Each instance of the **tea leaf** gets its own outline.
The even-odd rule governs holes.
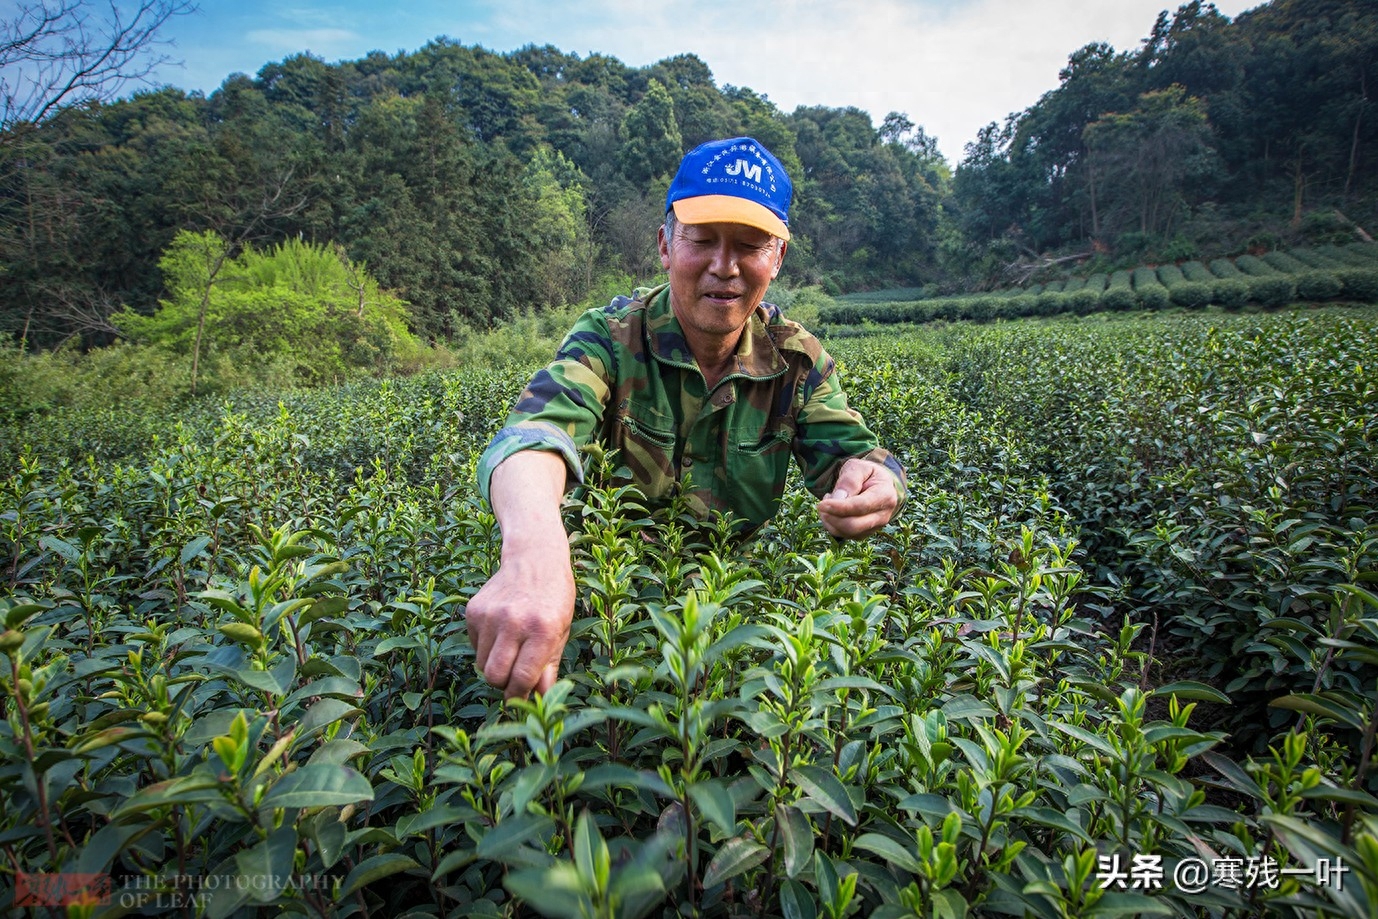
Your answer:
[[[790,770],[790,777],[807,795],[811,799],[853,827],[857,821],[855,808],[842,783],[829,769],[813,766],[803,766]]]
[[[420,867],[416,861],[405,854],[393,852],[375,855],[365,859],[355,866],[346,876],[340,890],[340,896],[349,896],[372,883],[402,872],[411,871]]]
[[[371,801],[374,797],[372,785],[363,775],[344,765],[317,763],[303,766],[277,780],[260,801],[259,807],[262,811],[271,808],[304,808]]]
[[[770,849],[753,839],[746,837],[734,837],[726,842],[713,856],[703,876],[702,883],[705,889],[710,889],[718,886],[730,879],[763,863],[770,855]]]

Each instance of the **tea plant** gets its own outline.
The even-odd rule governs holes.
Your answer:
[[[559,682],[544,696],[507,703],[475,673],[463,606],[498,564],[498,526],[471,487],[474,462],[524,373],[468,371],[279,396],[253,395],[132,426],[156,432],[116,461],[87,456],[60,426],[22,447],[0,493],[0,706],[0,908],[13,911],[19,875],[75,871],[110,876],[114,890],[174,894],[190,877],[227,879],[189,910],[204,915],[875,916],[1364,915],[1378,899],[1378,814],[1372,758],[1378,722],[1378,600],[1374,595],[1373,387],[1363,369],[1376,335],[1366,314],[1339,311],[1295,317],[1183,317],[939,329],[904,339],[850,338],[835,345],[852,400],[909,468],[912,498],[898,519],[869,541],[836,544],[818,526],[810,498],[793,482],[777,519],[745,542],[726,521],[693,521],[679,504],[654,508],[615,475],[616,457],[589,450],[587,483],[564,507],[580,595]],[[1203,857],[1220,866],[1272,865],[1274,883],[1175,884],[1178,866]],[[1159,864],[1159,882],[1122,883],[1114,865]],[[118,915],[118,897],[73,913]],[[1343,884],[1318,878],[1319,865],[1344,865]]]

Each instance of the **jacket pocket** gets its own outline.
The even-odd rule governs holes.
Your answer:
[[[738,439],[731,447],[728,473],[734,508],[739,515],[746,517],[752,527],[759,526],[775,514],[780,503],[793,454],[794,429],[789,426],[781,426],[756,438]]]
[[[672,490],[675,479],[673,461],[677,436],[673,420],[665,417],[651,407],[627,404],[619,408],[614,434],[620,455],[619,464],[631,470],[631,480],[640,486],[647,498],[663,497]]]

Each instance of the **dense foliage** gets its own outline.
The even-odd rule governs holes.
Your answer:
[[[405,303],[381,289],[365,270],[341,254],[293,238],[264,253],[249,247],[232,257],[226,241],[214,233],[192,234],[184,231],[175,238],[160,262],[169,295],[151,317],[127,311],[111,316],[111,321],[131,340],[191,356],[195,374],[204,360],[276,365],[287,384],[332,382],[365,372],[382,375],[394,371],[420,348],[406,326]]]
[[[952,177],[932,138],[906,115],[804,105],[787,114],[749,88],[718,85],[702,59],[677,54],[644,68],[534,45],[504,55],[440,38],[418,50],[329,64],[305,54],[266,64],[255,76],[232,75],[209,98],[168,88],[111,104],[72,105],[0,134],[0,327],[32,348],[79,337],[85,345],[106,343],[119,332],[109,317],[123,307],[149,315],[168,294],[157,264],[180,231],[217,233],[235,253],[247,242],[265,248],[293,237],[344,252],[410,305],[410,329],[424,340],[449,339],[465,329],[579,299],[609,270],[645,278],[657,268],[652,240],[668,178],[683,150],[708,138],[751,133],[773,148],[796,178],[795,236],[784,277],[795,286],[816,284],[833,293],[897,283],[966,291],[998,285],[1004,268],[1030,254],[1069,250],[1098,257],[1107,272],[1143,261],[1205,260],[1286,245],[1352,241],[1356,224],[1374,229],[1377,125],[1366,88],[1378,80],[1378,11],[1369,3],[1274,0],[1231,21],[1195,0],[1159,18],[1138,50],[1095,45],[1072,52],[1058,88],[974,140]]]
[[[566,505],[581,593],[563,681],[545,698],[507,706],[474,675],[461,612],[497,560],[496,521],[472,492],[473,461],[525,376],[520,365],[204,405],[178,417],[100,419],[75,412],[5,429],[0,524],[2,870],[112,873],[116,890],[169,891],[183,877],[278,879],[194,890],[215,917],[258,905],[308,915],[516,915],[520,904],[547,915],[883,916],[1364,915],[1378,899],[1378,813],[1371,759],[1378,704],[1374,432],[1378,395],[1368,371],[1378,326],[1366,311],[1260,315],[1193,314],[933,329],[918,335],[836,341],[852,398],[909,467],[914,496],[894,525],[863,543],[832,543],[796,485],[775,523],[744,544],[719,526],[698,527],[607,479],[612,458],[589,454],[591,486]],[[1275,870],[1189,892],[1171,880],[1190,859]],[[1156,855],[1166,879],[1138,889],[1103,883],[1111,864]],[[1338,857],[1349,870],[1340,886],[1314,868]]]

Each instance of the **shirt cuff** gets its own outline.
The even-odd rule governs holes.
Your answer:
[[[584,478],[582,465],[575,442],[568,434],[553,424],[537,421],[527,421],[505,427],[498,431],[480,458],[477,467],[477,483],[481,496],[491,503],[490,492],[491,477],[498,465],[509,457],[524,450],[543,450],[558,453],[564,460],[570,478],[582,485]]]
[[[890,452],[883,449],[877,449],[861,458],[875,462],[885,467],[894,477],[898,498],[898,502],[892,520],[899,514],[907,502],[908,495],[907,478],[903,468],[897,459]]]

